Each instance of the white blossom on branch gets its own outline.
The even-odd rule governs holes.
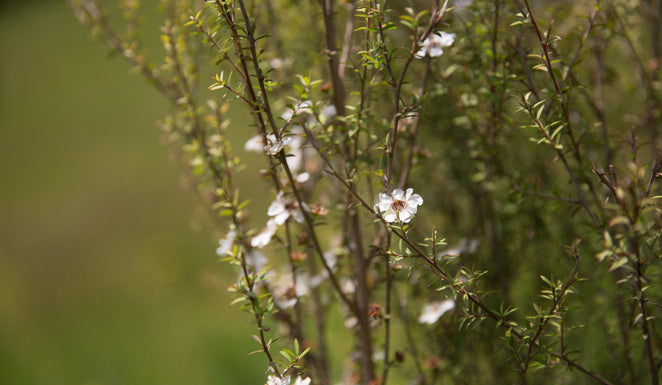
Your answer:
[[[385,221],[391,223],[397,220],[407,224],[417,212],[417,207],[423,204],[423,198],[418,194],[413,194],[413,188],[408,188],[406,192],[400,189],[394,189],[390,196],[384,193],[379,193],[379,200],[374,206],[375,211],[381,214]]]
[[[452,45],[455,39],[456,33],[448,33],[441,31],[431,34],[431,35],[422,42],[420,50],[415,54],[415,57],[420,59],[426,56],[437,57],[443,54],[443,47],[446,47]]]

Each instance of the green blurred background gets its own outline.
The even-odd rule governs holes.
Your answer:
[[[57,1],[30,1],[0,4],[0,384],[95,384],[263,384],[265,366],[260,356],[244,357],[254,349],[249,318],[231,307],[226,287],[234,281],[234,273],[215,256],[216,241],[203,218],[194,193],[184,189],[179,170],[162,142],[155,121],[168,110],[161,97],[138,76],[131,75],[127,64],[118,57],[108,57],[108,50],[77,23],[65,3]]]

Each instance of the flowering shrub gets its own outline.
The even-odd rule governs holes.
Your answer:
[[[138,0],[120,2],[127,33],[117,32],[98,0],[70,0],[76,15],[151,82],[172,103],[172,113],[162,123],[167,140],[198,180],[198,189],[225,229],[216,253],[239,271],[234,303],[252,316],[258,352],[264,356],[268,384],[323,384],[545,383],[658,384],[662,357],[662,336],[659,328],[661,251],[660,63],[662,47],[659,1],[416,1],[321,0],[317,2],[220,0],[199,2],[163,1],[166,15],[161,37],[164,57],[160,65],[151,62],[141,39]],[[265,189],[273,201],[265,212],[255,212],[239,192],[237,177],[248,151],[262,154],[262,171],[249,176],[252,189]],[[247,142],[237,142],[237,133],[246,133]]]

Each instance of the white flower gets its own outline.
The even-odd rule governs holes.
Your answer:
[[[434,324],[442,315],[451,310],[455,308],[455,301],[452,299],[447,299],[447,300],[429,303],[424,306],[421,315],[417,321],[422,324]]]
[[[234,245],[236,235],[236,231],[231,229],[228,232],[225,238],[219,240],[219,246],[216,250],[216,254],[220,257],[231,256]]]
[[[292,217],[297,223],[304,223],[304,218],[297,202],[290,198],[285,198],[282,191],[278,193],[276,200],[272,202],[268,209],[267,214],[273,218],[273,220],[276,225],[282,225],[288,218]]]
[[[295,106],[294,113],[298,115],[299,114],[306,112],[308,113],[312,112],[313,103],[309,100],[305,100],[300,102]]]
[[[290,377],[288,376],[283,377],[282,379],[276,376],[270,375],[269,374],[268,379],[266,385],[290,385]]]
[[[318,287],[322,282],[328,278],[329,274],[326,269],[322,269],[317,275],[310,277],[310,287],[314,288]],[[326,263],[332,271],[335,271],[335,266],[337,262],[337,257],[335,253],[331,251],[326,251],[328,252],[323,253],[323,257]],[[345,290],[342,291],[345,292]]]
[[[260,134],[258,134],[247,141],[244,146],[245,151],[261,153],[265,150],[265,145],[263,136]]]
[[[294,280],[292,274],[289,272],[277,275],[273,281],[272,295],[275,303],[279,308],[284,309],[292,308],[298,302],[298,298],[309,294],[309,277],[304,274],[298,274],[296,277],[296,284],[294,284]]]
[[[343,323],[346,329],[354,329],[358,324],[358,318],[356,317],[349,317],[345,319]]]
[[[302,169],[307,159],[315,157],[317,154],[314,148],[310,148],[304,147],[306,140],[303,133],[303,129],[299,126],[293,126],[287,136],[283,136],[281,140],[277,140],[274,134],[267,134],[267,142],[265,145],[264,137],[260,134],[256,135],[245,142],[244,150],[249,152],[266,153],[270,155],[275,155],[287,146],[288,148],[286,160],[289,167],[292,171],[297,172]]]
[[[305,100],[296,104],[293,109],[289,109],[284,112],[281,116],[282,119],[289,121],[295,116],[305,113],[311,113],[313,104],[310,100]]]
[[[254,249],[248,252],[245,256],[245,260],[246,264],[254,268],[254,272],[260,272],[265,268],[268,261],[265,255],[259,251]]]
[[[461,238],[458,244],[454,246],[441,251],[437,255],[438,257],[442,257],[450,255],[453,256],[458,256],[464,253],[472,254],[476,252],[479,242],[478,240],[470,238]]]
[[[299,377],[298,376],[294,384],[292,385],[308,385],[311,383],[311,379],[308,377],[305,378]]]
[[[417,207],[423,204],[423,200],[421,196],[417,194],[413,194],[413,188],[408,188],[405,193],[402,189],[394,189],[390,196],[383,193],[379,193],[379,200],[374,207],[375,211],[381,213],[385,221],[392,222],[398,220],[404,223],[408,223],[417,212]]]
[[[296,172],[300,170],[303,166],[304,162],[304,155],[305,147],[304,149],[305,139],[303,133],[303,129],[299,126],[295,126],[291,128],[290,132],[292,135],[286,138],[290,138],[288,143],[289,150],[287,154],[286,161],[290,170]]]
[[[337,109],[336,109],[335,105],[331,104],[326,107],[322,110],[320,114],[319,119],[322,124],[326,123],[329,119],[333,118],[337,113]]]
[[[346,278],[341,283],[341,291],[346,294],[351,294],[355,293],[356,289],[356,285],[352,279]]]
[[[267,221],[266,227],[257,235],[252,238],[250,242],[252,247],[259,248],[263,248],[268,244],[278,228],[278,226],[273,217]]]
[[[439,31],[431,35],[423,41],[421,48],[414,56],[418,58],[422,58],[427,55],[431,57],[436,57],[440,56],[443,52],[443,47],[449,46],[453,44],[456,34]]]
[[[297,175],[296,174],[295,180],[299,183],[304,183],[310,180],[310,175],[308,172],[304,172]]]
[[[285,145],[289,144],[294,139],[291,137],[284,137],[278,140],[274,134],[269,134],[265,137],[267,142],[263,149],[270,155],[275,155],[281,151]]]
[[[287,59],[275,58],[270,60],[270,66],[274,69],[278,70],[290,65],[292,63],[291,59]]]
[[[472,0],[456,0],[454,3],[454,5],[457,11],[461,11],[471,6],[473,2]]]
[[[269,273],[265,272],[266,267],[267,269],[268,259],[263,253],[256,249],[247,250],[244,256],[244,261],[248,269],[249,274],[254,275],[264,274],[264,278]],[[240,269],[237,279],[237,285],[240,287],[246,286],[246,278],[243,269]],[[258,280],[254,283],[256,287],[261,287],[265,284],[263,280]]]

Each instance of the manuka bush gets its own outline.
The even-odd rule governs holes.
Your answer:
[[[257,353],[265,356],[266,384],[473,384],[534,383],[659,384],[662,337],[657,327],[661,297],[660,115],[661,1],[530,1],[526,0],[426,1],[162,1],[161,59],[153,62],[141,38],[139,1],[121,1],[124,29],[97,0],[71,0],[76,16],[171,101],[171,112],[161,123],[168,142],[197,181],[197,190],[214,213],[217,228],[223,233],[216,254],[239,272],[233,288],[238,308],[251,314]],[[267,204],[249,203],[239,186],[254,198],[267,199]]]

